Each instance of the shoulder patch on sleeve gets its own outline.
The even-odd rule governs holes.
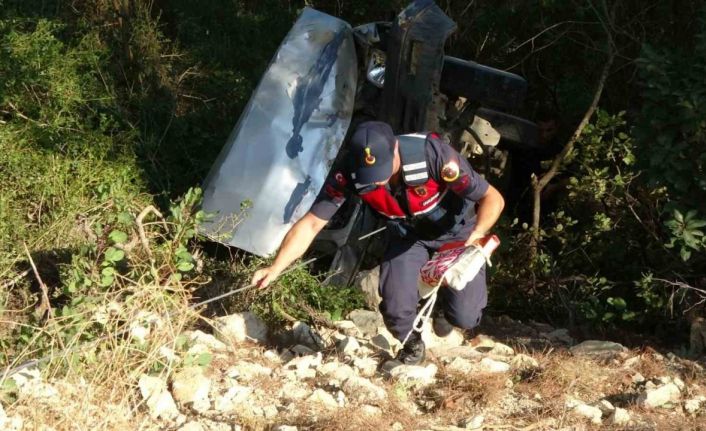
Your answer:
[[[454,161],[450,161],[443,165],[441,171],[441,175],[442,179],[446,182],[452,182],[459,178],[460,173],[460,169],[458,163]]]

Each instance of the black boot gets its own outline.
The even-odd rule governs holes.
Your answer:
[[[412,332],[407,341],[397,355],[395,359],[405,365],[417,365],[423,362],[425,358],[425,345],[421,338],[421,336],[417,331]]]

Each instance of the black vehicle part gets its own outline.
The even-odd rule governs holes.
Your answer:
[[[379,219],[371,209],[355,196],[350,196],[329,223],[326,228],[319,233],[312,245],[308,254],[320,257],[330,256],[331,260],[322,259],[320,263],[332,274],[327,278],[326,283],[341,286],[346,286],[352,283],[354,277],[363,261],[368,244],[372,241],[370,237],[360,240],[358,238],[375,230],[379,223]]]
[[[434,105],[435,97],[439,92],[439,84],[444,56],[443,49],[447,37],[456,30],[456,24],[431,0],[415,0],[397,17],[388,35],[385,81],[381,103],[379,119],[390,124],[397,135],[422,130],[434,130],[438,128],[437,110]]]
[[[441,77],[441,91],[448,96],[457,97],[464,97],[481,106],[504,110],[512,110],[522,105],[526,94],[527,86],[525,79],[515,74],[479,64],[474,62],[445,55]]]

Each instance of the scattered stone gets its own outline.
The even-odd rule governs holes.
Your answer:
[[[366,378],[356,376],[352,376],[345,381],[342,388],[344,392],[349,398],[358,400],[359,402],[368,403],[384,400],[387,395],[384,389],[376,385]]]
[[[262,408],[263,413],[262,416],[266,419],[272,419],[278,415],[278,411],[277,407],[271,404],[267,405]]]
[[[357,337],[363,335],[354,322],[350,320],[343,320],[339,321],[333,322],[335,327],[344,334],[348,336],[352,336]]]
[[[514,350],[510,347],[504,344],[496,342],[494,346],[492,348],[489,353],[494,355],[503,356],[512,356],[515,354]]]
[[[474,348],[478,351],[483,352],[489,352],[495,346],[496,342],[491,338],[482,334],[480,334],[470,340],[469,341],[469,345]]]
[[[694,415],[701,409],[701,405],[706,402],[706,397],[700,395],[699,397],[687,400],[684,405],[684,408],[687,413]]]
[[[632,380],[633,384],[639,384],[645,382],[645,380],[646,380],[642,374],[638,373],[637,373],[632,376]]]
[[[628,351],[628,349],[621,344],[609,341],[595,340],[588,340],[570,348],[571,353],[577,356],[586,356],[596,358],[607,359],[612,358],[620,354]]]
[[[229,388],[224,395],[216,398],[214,405],[214,409],[219,412],[227,413],[235,410],[238,405],[246,401],[253,391],[250,387],[236,385]]]
[[[201,367],[193,366],[195,367],[188,367],[175,374],[172,380],[172,393],[175,400],[183,404],[191,403],[195,411],[202,412],[208,410],[210,407],[209,393],[211,385],[211,380],[204,375]]]
[[[281,364],[283,362],[281,357],[279,353],[275,350],[266,350],[263,354],[263,358],[264,358],[269,361],[277,364]]]
[[[599,408],[603,414],[603,415],[607,416],[611,414],[611,413],[615,411],[615,407],[608,401],[604,399],[599,401],[593,406]]]
[[[602,417],[603,413],[600,408],[593,406],[588,405],[579,400],[570,398],[566,400],[565,406],[572,411],[571,412],[577,416],[583,417],[589,419],[592,423],[597,424],[602,424]]]
[[[382,334],[377,334],[370,340],[371,344],[379,349],[389,353],[392,352],[392,344],[386,336]]]
[[[314,350],[306,346],[302,345],[296,345],[288,350],[296,357],[305,356],[312,356],[318,353]],[[288,362],[289,360],[284,361],[284,357],[282,357],[282,358],[284,362]]]
[[[482,429],[485,418],[483,415],[478,415],[462,420],[459,425],[462,428],[471,430]]]
[[[460,373],[466,374],[470,374],[474,373],[477,369],[476,365],[472,362],[466,359],[459,357],[455,357],[447,366],[447,370],[454,371]]]
[[[499,361],[486,357],[481,360],[480,365],[481,370],[485,372],[494,373],[501,373],[506,372],[510,370],[510,365],[504,362]]]
[[[176,418],[179,414],[172,395],[167,391],[166,384],[163,380],[157,377],[153,377],[143,374],[140,378],[138,384],[142,397],[146,400],[146,404],[150,412],[150,416],[155,419],[160,418],[168,420]]]
[[[366,404],[362,406],[361,406],[360,410],[363,415],[371,417],[380,416],[382,413],[382,409],[376,406]]]
[[[628,425],[631,419],[630,415],[626,409],[620,408],[618,406],[608,420],[609,424],[620,426]]]
[[[525,354],[518,354],[511,359],[510,364],[512,369],[526,370],[529,369],[539,368],[539,364],[537,360],[530,356]]]
[[[339,353],[343,354],[345,356],[352,356],[360,349],[360,345],[355,337],[346,336],[340,340],[336,343],[336,347]]]
[[[399,422],[395,422],[391,427],[391,430],[394,431],[402,431],[404,430],[404,426]]]
[[[449,362],[456,358],[472,359],[478,359],[483,357],[483,354],[474,347],[470,346],[447,347],[439,346],[432,349],[428,349],[428,352],[445,362]]]
[[[245,361],[236,364],[236,365],[229,368],[226,373],[228,377],[235,378],[243,382],[248,382],[258,377],[267,376],[272,375],[272,369],[259,364]]]
[[[359,372],[363,377],[371,377],[375,375],[377,370],[378,364],[376,360],[367,356],[362,358],[356,358],[353,363],[354,366]]]
[[[339,382],[343,382],[350,377],[355,375],[354,369],[350,366],[346,364],[342,364],[337,361],[333,361],[324,364],[318,367],[317,370],[321,375],[329,377],[335,379]]]
[[[279,398],[286,402],[292,402],[302,400],[306,398],[311,395],[311,390],[306,386],[299,382],[289,381],[284,383],[278,394]]]
[[[216,331],[216,337],[221,341],[227,344],[238,344],[248,340],[260,343],[266,343],[268,338],[268,329],[264,322],[258,317],[249,311],[216,318],[214,322],[214,327]]]
[[[543,337],[549,341],[555,343],[559,343],[567,345],[571,345],[574,344],[574,340],[569,334],[568,329],[560,328],[548,333],[539,334]]]
[[[273,428],[272,431],[298,431],[298,429],[296,426],[284,425],[278,425]]]
[[[371,270],[358,272],[354,282],[354,286],[363,293],[367,308],[373,310],[377,310],[381,300],[379,293],[379,265]]]
[[[400,365],[390,370],[390,375],[395,380],[404,383],[409,383],[419,387],[432,384],[436,381],[435,376],[438,370],[437,366],[432,363],[425,366],[409,365]]]
[[[187,331],[183,334],[192,345],[201,345],[207,347],[209,351],[214,352],[224,352],[228,350],[228,347],[224,343],[220,341],[214,336],[210,334],[205,333],[199,330],[195,330],[193,331]]]
[[[320,334],[319,334],[304,322],[295,322],[292,328],[292,334],[294,342],[291,344],[297,344],[305,346],[314,351],[322,351],[325,347],[325,343]]]
[[[41,373],[39,369],[35,367],[26,368],[14,374],[10,377],[14,382],[16,387],[19,389],[23,388],[25,385],[41,381]]]
[[[164,345],[166,346],[161,346],[158,351],[159,355],[164,358],[167,362],[175,362],[179,360],[179,358],[174,349],[170,348],[171,347]]]
[[[464,342],[464,338],[463,334],[459,329],[454,327],[450,333],[444,337],[440,337],[435,334],[431,320],[425,322],[421,335],[423,341],[428,349],[432,349],[442,347],[456,347],[461,346]]]
[[[647,387],[653,385],[647,385],[645,390],[639,397],[637,401],[638,405],[648,409],[664,407],[665,408],[673,407],[681,398],[681,392],[678,387],[678,386],[673,383],[668,383],[655,387]]]
[[[322,406],[329,409],[336,408],[340,407],[335,398],[329,393],[322,389],[316,389],[306,401],[313,404]]]
[[[179,431],[206,431],[201,423],[196,421],[192,421],[185,424],[180,428],[179,427]]]
[[[372,337],[377,334],[377,330],[379,326],[384,326],[384,322],[380,313],[372,311],[359,309],[360,310],[354,310],[349,313],[347,317],[350,321],[352,321],[361,333],[368,337]]]
[[[641,357],[639,356],[636,356],[629,358],[624,361],[623,366],[625,368],[632,368],[638,365],[641,361]]]

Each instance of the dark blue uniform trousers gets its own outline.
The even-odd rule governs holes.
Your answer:
[[[412,328],[420,298],[418,292],[418,279],[421,267],[430,259],[431,254],[447,242],[467,240],[473,227],[473,223],[467,223],[457,234],[444,236],[434,240],[422,240],[412,237],[401,237],[392,235],[381,265],[379,290],[382,298],[380,310],[389,331],[399,340],[403,340]],[[479,273],[463,290],[459,291],[446,287],[441,287],[438,294],[437,306],[442,308],[448,321],[453,325],[465,329],[473,328],[479,324],[483,309],[487,304],[487,292],[485,266],[484,264]]]

